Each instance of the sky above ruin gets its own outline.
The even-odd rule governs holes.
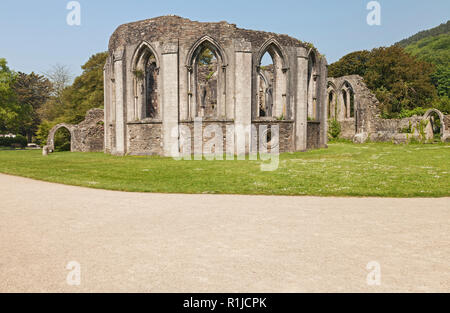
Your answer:
[[[236,24],[241,28],[268,31],[284,34],[312,43],[327,57],[330,64],[346,54],[353,51],[391,45],[420,31],[434,27],[449,20],[450,1],[446,0],[379,0],[381,7],[381,26],[368,26],[366,18],[369,13],[366,7],[370,0],[323,0],[319,1],[289,0],[266,1],[244,0],[209,1],[197,0],[79,0],[81,7],[81,26],[68,26],[66,19],[69,12],[66,8],[69,0],[2,0],[0,12],[0,58],[6,58],[10,67],[17,71],[43,73],[56,63],[67,65],[75,76],[81,73],[80,66],[85,63],[92,54],[107,50],[109,37],[120,24],[164,15],[173,14],[200,21],[209,22],[225,21]]]

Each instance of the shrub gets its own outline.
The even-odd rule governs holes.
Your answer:
[[[406,127],[402,128],[400,132],[403,133],[407,134],[411,134],[413,133],[413,129],[411,121],[409,121],[409,123],[408,127]]]
[[[333,120],[329,120],[329,127],[328,134],[330,139],[335,139],[339,138],[341,131],[341,126],[339,122],[335,119],[331,119]]]
[[[440,111],[444,114],[450,114],[450,98],[446,96],[445,96],[443,97],[442,97],[433,102],[433,107]]]
[[[22,148],[27,146],[27,140],[24,136],[20,135],[18,135],[14,138],[10,137],[0,137],[0,146],[5,147]]]

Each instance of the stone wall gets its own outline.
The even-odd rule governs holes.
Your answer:
[[[130,155],[162,155],[162,140],[161,136],[162,132],[162,123],[129,123],[127,128],[128,132],[128,150]]]
[[[294,130],[294,121],[256,121],[252,123],[256,128],[258,141],[260,137],[260,129],[269,129],[274,126],[278,126],[279,132],[279,144],[278,148],[280,153],[291,152],[295,151],[294,146],[294,140],[293,136]],[[261,140],[265,140],[264,135]]]
[[[307,140],[307,149],[316,149],[320,147],[320,124],[321,123],[309,121],[307,126],[308,128],[307,135],[308,133]]]
[[[363,78],[357,75],[353,75],[336,78],[328,78],[328,101],[332,98],[330,94],[334,93],[336,102],[328,104],[332,111],[336,106],[336,112],[335,116],[328,116],[332,118],[336,117],[341,126],[341,138],[352,140],[356,142],[364,142],[367,140],[384,142],[389,141],[397,143],[403,143],[418,137],[418,125],[423,120],[429,120],[429,113],[436,112],[440,117],[441,121],[444,121],[441,136],[442,141],[446,141],[450,136],[448,120],[441,112],[431,109],[423,116],[414,116],[409,118],[399,119],[383,119],[381,116],[381,105],[374,94],[368,89],[363,80]],[[347,90],[351,90],[354,96],[353,101],[348,101],[350,97],[345,101],[343,96]],[[415,129],[414,133],[410,134],[404,133],[407,128]],[[433,134],[427,129],[427,138],[432,138]],[[353,114],[349,114],[352,110],[345,105],[353,105]]]
[[[104,68],[105,88],[106,145],[105,151],[116,155],[135,154],[157,154],[172,156],[172,147],[180,146],[178,136],[171,136],[172,131],[178,131],[180,125],[188,125],[201,116],[204,121],[238,125],[247,127],[268,117],[276,121],[286,121],[280,124],[281,137],[280,148],[284,151],[303,151],[307,149],[307,116],[308,105],[314,105],[320,140],[318,145],[309,145],[316,147],[326,147],[326,99],[324,90],[327,76],[327,61],[314,47],[288,35],[242,29],[226,22],[206,23],[194,21],[176,16],[165,16],[121,25],[111,36],[109,46],[109,57]],[[149,58],[155,62],[155,83],[158,87],[156,97],[160,112],[156,118],[143,116],[142,100],[147,98],[141,94],[146,88],[135,74],[146,68]],[[271,116],[260,116],[261,97],[259,80],[261,59],[265,53],[271,54],[274,63],[272,76],[273,106]],[[211,68],[199,69],[198,58],[208,48],[215,56],[213,67],[218,69],[212,75]],[[161,127],[160,134],[151,126],[159,123]],[[202,109],[201,98],[206,100]],[[315,100],[309,104],[308,97]],[[144,143],[148,140],[156,141],[151,143]],[[315,84],[308,84],[313,79]]]
[[[56,133],[60,128],[64,128],[68,129],[71,135],[71,152],[104,152],[104,136],[105,132],[104,125],[104,111],[101,109],[93,109],[88,111],[84,121],[76,125],[62,123],[55,126],[51,129],[48,136],[46,149],[50,152],[54,152],[54,137]]]

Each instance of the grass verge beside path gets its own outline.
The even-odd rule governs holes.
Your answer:
[[[361,145],[346,143],[331,143],[328,149],[316,150],[303,153],[289,153],[281,154],[279,168],[273,172],[261,172],[259,161],[176,161],[170,158],[129,156],[119,157],[98,153],[78,153],[62,152],[43,157],[40,151],[0,151],[0,173],[22,176],[57,183],[105,189],[136,192],[238,194],[339,196],[415,197],[437,197],[450,196],[450,144],[424,145],[396,145],[384,143],[372,143]]]

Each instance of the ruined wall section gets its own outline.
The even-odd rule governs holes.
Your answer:
[[[104,117],[104,109],[92,109],[87,112],[85,119],[81,123],[74,125],[64,123],[56,125],[50,130],[47,141],[47,146],[43,148],[48,150],[49,152],[53,152],[55,148],[54,145],[54,137],[56,133],[60,128],[64,128],[68,129],[71,135],[71,152],[104,152],[104,136],[105,132]]]
[[[419,138],[418,127],[421,121],[428,118],[425,116],[414,116],[409,118],[397,119],[383,119],[381,116],[381,105],[377,98],[365,84],[362,77],[355,75],[350,75],[337,78],[328,78],[329,90],[333,89],[336,93],[339,99],[342,87],[347,81],[350,84],[354,92],[354,102],[355,116],[351,118],[342,118],[342,114],[338,114],[338,120],[341,126],[341,137],[347,139],[353,140],[356,142],[364,142],[368,140],[384,142],[391,141],[397,143],[405,143],[413,138]],[[442,115],[444,128],[441,140],[446,141],[450,134],[448,131],[449,122],[446,116]],[[406,133],[407,129],[411,129],[413,133]],[[338,109],[342,110],[342,107]]]

